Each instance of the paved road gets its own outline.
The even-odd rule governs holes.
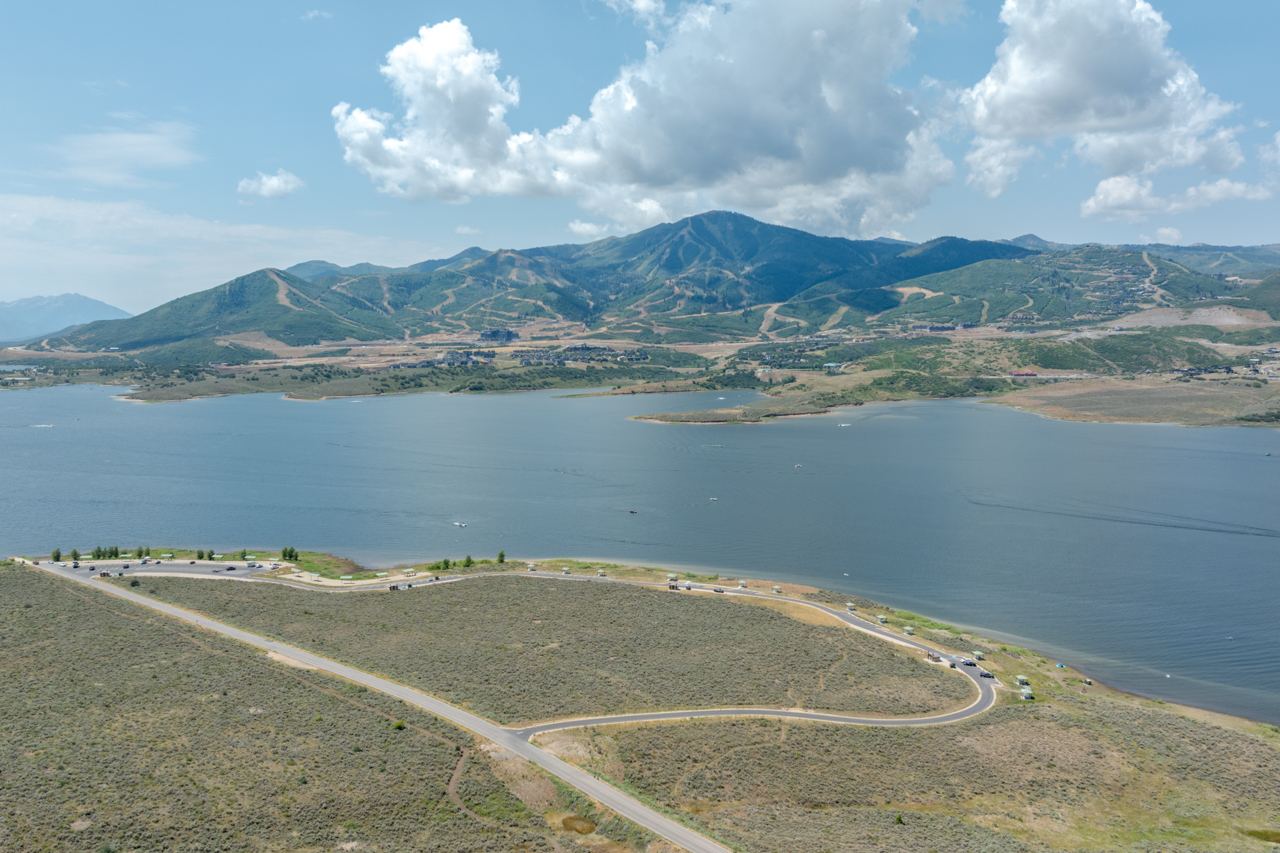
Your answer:
[[[96,581],[97,570],[109,570],[105,565],[77,570],[42,561],[39,567],[55,575],[85,585],[264,650],[281,654],[412,704],[494,742],[537,765],[621,815],[692,853],[729,853],[725,847],[664,816],[577,767],[551,755],[529,742],[532,737],[549,731],[624,723],[723,717],[771,717],[850,725],[905,727],[952,723],[983,713],[995,704],[994,680],[979,677],[977,667],[958,667],[958,671],[969,677],[978,688],[978,698],[966,708],[946,714],[919,718],[859,718],[793,709],[735,708],[631,714],[554,721],[518,729],[504,728],[412,688],[373,675],[286,644],[273,641],[177,607]],[[851,614],[810,601],[743,590],[734,590],[724,593],[785,600],[827,612],[858,630],[901,645],[949,657],[925,644],[868,623]],[[641,582],[533,572],[516,575],[535,578],[656,586]],[[420,588],[492,575],[451,576],[439,582],[421,583]],[[191,572],[207,576],[209,569],[202,566]]]
[[[581,721],[554,721],[522,730],[530,737],[546,731],[623,722],[650,722],[720,716],[784,716],[815,721],[845,724],[907,727],[957,722],[984,712],[995,704],[997,679],[980,677],[983,668],[958,665],[961,658],[937,649],[912,637],[898,634],[887,628],[868,622],[849,612],[812,601],[744,589],[724,588],[711,584],[696,584],[681,582],[680,590],[704,593],[721,588],[725,594],[786,601],[822,611],[842,621],[851,628],[901,646],[937,655],[945,661],[958,663],[957,670],[972,679],[978,689],[978,697],[970,706],[947,714],[921,718],[859,718],[798,710],[730,708],[593,718]],[[338,589],[312,586],[286,578],[278,579],[252,576],[258,569],[248,570],[244,563],[173,562],[143,566],[134,560],[122,574],[128,575],[177,574],[232,580],[254,580],[331,593],[387,592],[383,583]],[[531,571],[506,573],[501,575],[564,581],[617,584],[665,589],[668,584],[584,575]],[[469,575],[449,575],[436,581],[424,576],[413,581],[414,590],[494,576],[498,573],[483,572]],[[91,567],[81,563],[80,572],[92,577],[100,570],[118,572],[125,561],[101,561]],[[237,574],[225,573],[228,568],[240,570]]]
[[[414,705],[494,742],[541,767],[598,802],[691,853],[731,853],[727,848],[662,815],[582,770],[541,750],[510,729],[503,728],[416,690],[310,653],[292,646],[270,640],[179,608],[122,590],[108,583],[99,583],[72,570],[42,563],[39,567],[66,579],[80,583],[253,646],[281,654]]]

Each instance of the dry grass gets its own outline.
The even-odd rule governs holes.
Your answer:
[[[1212,380],[1181,382],[1161,378],[1128,380],[1116,379],[1099,379],[1042,386],[1013,393],[1000,399],[999,403],[1059,419],[1096,422],[1175,423],[1194,426],[1239,425],[1238,416],[1256,413],[1266,408],[1266,401],[1277,395],[1277,388],[1267,385],[1257,388],[1238,380]]]
[[[978,718],[957,725],[911,729],[854,728],[764,720],[710,721],[606,727],[561,733],[537,741],[551,751],[621,783],[654,805],[682,812],[709,831],[751,853],[801,849],[862,850],[1020,850],[1031,844],[1072,851],[1149,850],[1266,850],[1266,845],[1242,833],[1280,829],[1280,737],[1255,725],[1248,731],[1208,724],[1169,707],[1139,703],[1127,697],[1049,689],[1037,704],[1011,701]],[[903,826],[885,819],[905,814]]]
[[[840,627],[847,629],[846,623],[831,614],[794,602],[777,599],[762,598],[739,596],[731,596],[730,600],[744,605],[769,608],[805,624]]]
[[[319,672],[300,670],[239,644],[35,570],[0,565],[0,706],[0,851],[248,851],[394,850],[439,853],[503,850],[585,852],[583,838],[551,825],[546,816],[577,815],[601,825],[597,849],[642,851],[653,837],[557,784],[526,762],[518,769],[503,756],[477,748],[469,734],[418,709]]]
[[[871,715],[923,714],[968,705],[974,688],[966,678],[925,665],[915,655],[845,627],[806,624],[765,607],[742,607],[723,595],[700,596],[625,585],[553,581],[498,574],[457,583],[425,586],[402,592],[328,593],[273,584],[224,584],[201,579],[153,578],[145,587],[160,599],[407,683],[506,725],[567,717],[685,708],[739,706],[801,707]]]
[[[534,815],[520,815],[503,825],[474,822],[447,797],[446,785],[470,737],[463,731],[378,694],[355,691],[337,678],[285,669],[252,650],[32,570],[0,566],[0,663],[7,688],[0,695],[0,849],[8,850],[261,851],[330,849],[347,842],[409,850],[475,850],[492,838],[551,851]],[[474,773],[500,787],[482,765]]]

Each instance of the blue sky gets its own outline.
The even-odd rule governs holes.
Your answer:
[[[405,264],[479,245],[489,248],[580,242],[720,206],[828,235],[1001,238],[1032,232],[1056,241],[1279,243],[1280,97],[1274,90],[1280,5],[1242,0],[1229,4],[1119,0],[1011,0],[1007,3],[945,0],[805,0],[663,5],[659,0],[575,0],[521,4],[472,2],[268,4],[25,4],[9,11],[0,38],[1,94],[9,132],[0,136],[0,301],[76,290],[136,312],[257,268],[313,259]]]

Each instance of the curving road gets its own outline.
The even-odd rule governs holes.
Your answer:
[[[770,717],[849,725],[906,727],[952,723],[983,713],[996,703],[993,679],[980,678],[975,667],[958,667],[958,671],[972,679],[980,695],[969,707],[942,715],[914,718],[859,718],[793,709],[744,708],[708,709],[632,714],[554,721],[516,729],[502,727],[420,691],[282,643],[277,642],[192,612],[106,584],[94,583],[95,578],[44,561],[37,567],[64,579],[82,584],[255,647],[280,654],[399,699],[434,714],[495,743],[533,763],[617,813],[691,853],[729,853],[728,848],[663,815],[581,769],[550,754],[529,742],[532,737],[545,732],[590,726],[719,717]],[[832,614],[853,628],[903,646],[943,655],[927,645],[862,621],[853,615],[814,602],[735,589],[724,594],[746,595],[791,601]],[[532,572],[515,576],[603,583],[622,583],[652,587],[659,585],[610,579]],[[492,575],[454,576],[441,581],[416,585],[414,589]]]

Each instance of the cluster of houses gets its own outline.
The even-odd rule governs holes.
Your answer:
[[[490,364],[496,356],[496,352],[491,350],[448,350],[435,359],[431,359],[400,365],[406,368],[451,367],[470,365]]]
[[[1175,368],[1169,371],[1170,374],[1191,377],[1207,374],[1223,373],[1228,374],[1235,374],[1236,372],[1232,365],[1214,365],[1213,366],[1199,367]],[[1256,367],[1249,369],[1251,372],[1257,373]]]
[[[954,331],[958,328],[963,329],[973,328],[976,324],[968,322],[964,322],[957,325],[947,324],[915,324],[910,327],[913,332],[925,331],[928,332],[943,332]]]
[[[809,353],[823,351],[829,347],[830,343],[824,341],[809,345],[799,345],[793,344],[778,348],[774,350],[760,353],[759,362],[761,366],[768,367],[807,366],[808,360],[804,356]]]
[[[608,346],[582,343],[568,345],[557,351],[547,348],[515,351],[512,355],[520,360],[521,366],[564,366],[570,361],[579,363],[598,362],[644,362],[650,360],[649,353],[643,349],[617,351]]]

